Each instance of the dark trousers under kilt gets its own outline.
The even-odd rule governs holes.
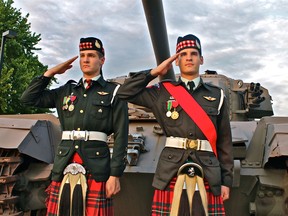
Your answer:
[[[151,216],[169,216],[174,192],[174,188],[176,181],[176,177],[172,179],[172,180],[165,190],[155,190],[153,199]],[[205,181],[205,186],[207,195],[208,203],[208,211],[209,215],[218,215],[225,216],[225,211],[223,201],[220,196],[214,196],[210,189],[209,190],[209,185]],[[192,212],[193,216],[206,216],[204,211],[199,193],[196,191],[194,195],[193,200]],[[179,212],[179,216],[190,216],[189,209],[189,205],[186,190],[183,190],[180,203]]]

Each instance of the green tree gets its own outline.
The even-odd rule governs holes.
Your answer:
[[[31,25],[28,21],[29,14],[23,17],[20,10],[12,7],[14,0],[0,0],[0,33],[10,30],[14,31],[18,34],[14,39],[6,39],[4,49],[4,60],[3,62],[0,80],[0,114],[20,114],[45,113],[50,112],[49,109],[40,109],[24,106],[20,103],[19,99],[21,95],[31,81],[33,77],[40,75],[47,70],[47,66],[45,66],[38,60],[38,56],[34,52],[40,49],[35,47],[41,39],[39,34],[30,31]]]

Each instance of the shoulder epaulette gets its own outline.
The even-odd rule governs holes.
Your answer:
[[[74,80],[68,80],[66,83],[66,84],[73,83],[78,83]]]
[[[147,86],[146,88],[153,88],[160,89],[160,84],[159,83],[155,83],[155,84]]]
[[[118,82],[113,80],[106,80],[106,82],[112,84],[116,85],[120,85],[122,84]]]
[[[175,82],[175,80],[169,79],[163,79],[165,80],[161,80],[160,83],[167,82],[173,82],[171,83]]]
[[[216,87],[214,88],[222,89],[220,87],[215,85],[211,83],[205,82],[205,84],[211,87]]]

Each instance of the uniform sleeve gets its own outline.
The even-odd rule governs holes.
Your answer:
[[[234,164],[233,157],[233,152],[232,139],[230,123],[227,103],[226,98],[225,98],[219,115],[217,121],[218,130],[217,139],[217,148],[219,163],[220,161],[221,173],[222,185],[224,185],[228,187],[231,187],[233,182],[233,168]]]
[[[153,105],[155,105],[154,101],[157,100],[157,93],[153,87],[149,88],[145,88],[149,83],[151,81],[156,78],[150,74],[150,70],[145,70],[147,71],[142,71],[135,74],[131,77],[125,80],[124,84],[120,87],[117,93],[117,94],[119,98],[135,104],[149,108],[153,107]]]
[[[112,105],[113,107],[113,122],[114,138],[114,142],[113,153],[110,166],[111,166],[111,176],[116,176],[120,177],[123,173],[126,166],[125,159],[127,154],[128,134],[128,126],[129,122],[128,117],[128,106],[126,101],[121,100],[116,96],[114,101]]]
[[[21,103],[25,104],[24,105],[37,107],[46,108],[54,108],[55,106],[55,100],[53,99],[57,98],[57,91],[55,90],[47,90],[46,88],[50,82],[51,78],[43,76],[38,77],[34,78],[28,87],[23,93],[20,99]]]

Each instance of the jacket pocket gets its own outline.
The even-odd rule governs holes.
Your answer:
[[[110,173],[110,152],[108,147],[106,146],[107,147],[85,148],[84,151],[84,155],[86,155],[86,165],[91,173],[94,175],[106,175]]]
[[[63,146],[59,145],[57,149],[57,151],[54,162],[53,168],[53,172],[56,173],[62,173],[63,171],[63,169],[66,164],[68,159],[67,157],[69,153],[71,148],[66,146]]]
[[[109,117],[111,108],[111,104],[110,101],[104,100],[94,100],[92,104],[92,110],[91,114],[94,118],[99,119],[105,119]]]
[[[193,160],[197,160],[194,162],[197,162],[202,168],[204,172],[204,177],[208,182],[211,188],[212,187],[219,187],[221,184],[221,170],[219,161],[216,157],[213,152],[208,152],[199,151],[195,152],[195,154],[196,157],[191,156]]]
[[[84,149],[85,153],[86,156],[90,159],[99,159],[103,158],[108,157],[109,153],[109,149],[106,147],[99,147],[95,148],[86,148]]]
[[[155,174],[157,179],[168,183],[172,178],[176,175],[179,168],[182,164],[184,150],[169,148],[165,147],[161,153],[156,170],[156,172]]]
[[[216,124],[217,126],[216,121],[217,123],[218,109],[216,107],[204,105],[202,107],[203,109],[210,118],[215,126]]]

